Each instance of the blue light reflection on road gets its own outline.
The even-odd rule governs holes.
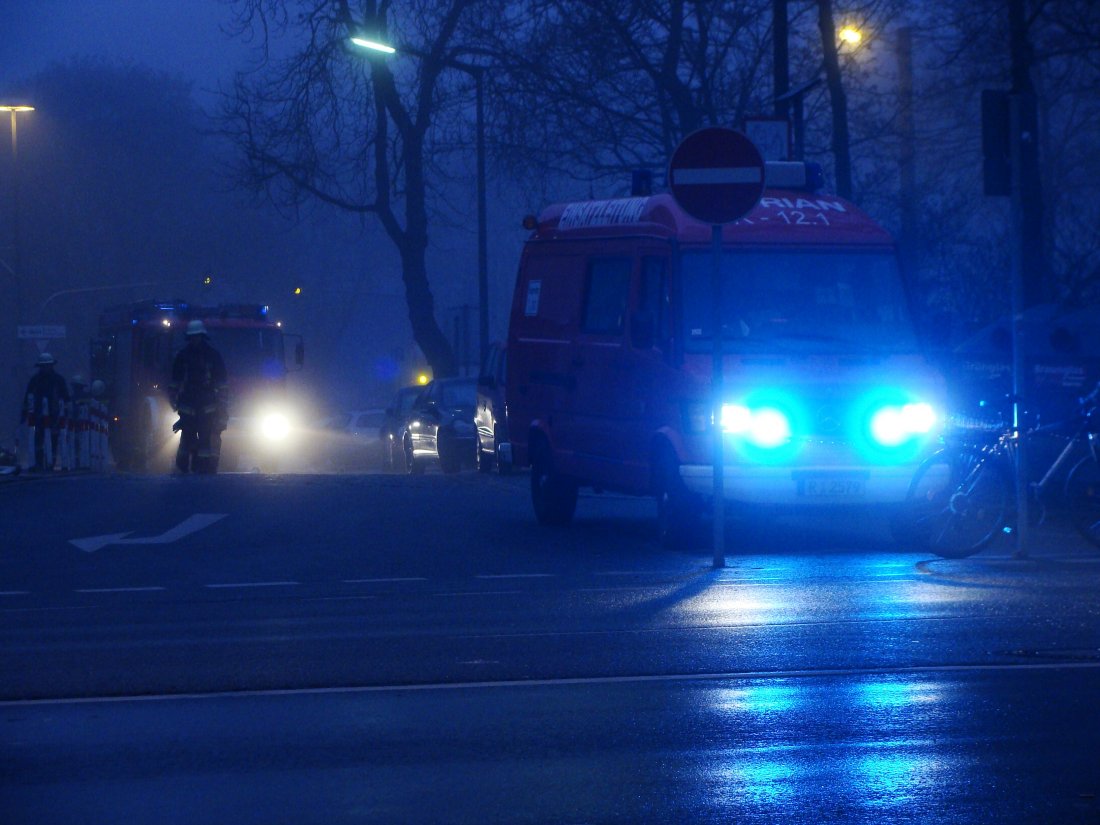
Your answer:
[[[826,794],[854,813],[861,810],[873,818],[873,812],[900,806],[942,810],[950,776],[968,776],[973,769],[969,762],[951,751],[951,742],[930,733],[942,727],[941,711],[950,689],[931,677],[908,675],[896,676],[868,676],[840,684],[828,678],[759,680],[707,691],[725,747],[719,751],[726,761],[705,772],[714,797],[761,813],[794,799],[804,800]]]

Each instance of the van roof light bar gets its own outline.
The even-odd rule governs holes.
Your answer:
[[[809,191],[816,191],[822,188],[824,184],[823,172],[819,164],[812,162],[800,162],[766,161],[765,166],[765,187],[772,188],[799,189]]]

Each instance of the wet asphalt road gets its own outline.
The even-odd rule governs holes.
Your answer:
[[[1012,559],[1008,542],[970,560],[950,562],[896,550],[881,520],[862,512],[731,528],[729,567],[713,572],[708,551],[669,553],[651,541],[651,502],[610,496],[584,498],[571,528],[545,531],[532,524],[523,479],[466,475],[457,477],[283,476],[53,478],[0,486],[4,547],[0,559],[0,808],[9,822],[624,822],[749,821],[1100,822],[1100,713],[1100,556],[1057,527],[1043,527],[1030,560]]]

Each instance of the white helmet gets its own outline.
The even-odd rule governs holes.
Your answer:
[[[189,322],[186,329],[185,336],[188,337],[199,335],[205,336],[208,334],[206,328],[201,320],[196,319]]]
[[[36,362],[36,366],[43,366],[56,364],[56,360],[49,352],[42,352],[39,356]]]

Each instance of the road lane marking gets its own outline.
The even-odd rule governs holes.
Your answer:
[[[474,596],[488,596],[511,595],[523,594],[528,595],[525,591],[515,590],[509,590],[505,591],[480,591],[458,592],[443,592],[432,594],[436,596],[451,597]]]
[[[163,591],[167,588],[160,586],[146,586],[142,587],[130,587],[108,588],[87,588],[74,590],[74,592],[81,593],[117,593],[144,592]]]
[[[343,583],[353,584],[362,583],[393,583],[400,582],[427,581],[426,577],[387,577],[385,578],[344,579]]]
[[[517,573],[515,574],[477,574],[474,578],[486,580],[507,579],[523,579],[546,578],[551,578],[556,577],[556,574],[542,573]]]
[[[849,668],[845,669],[748,671],[717,671],[713,672],[506,680],[328,687],[214,691],[167,694],[138,694],[126,696],[48,698],[38,699],[0,700],[0,708],[93,704],[242,699],[266,697],[320,696],[377,693],[443,691],[483,689],[649,684],[659,683],[855,677],[989,672],[1091,670],[1100,669],[1100,662],[1067,662],[1063,663],[1008,663]]]
[[[229,583],[212,583],[203,585],[207,588],[214,589],[239,588],[270,587],[291,586],[298,586],[300,583],[296,581],[269,581],[267,582],[251,582]]]
[[[0,596],[17,596],[30,595],[30,591],[0,591]]]
[[[167,530],[159,536],[128,538],[133,531],[128,531],[70,540],[70,544],[87,553],[92,553],[108,545],[169,544],[207,527],[225,518],[228,514],[197,513],[190,516],[178,525]]]

